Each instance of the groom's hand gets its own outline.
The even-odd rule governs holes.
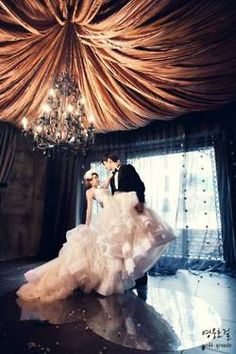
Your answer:
[[[136,209],[138,213],[143,213],[144,209],[144,203],[139,202],[135,207],[135,209]]]

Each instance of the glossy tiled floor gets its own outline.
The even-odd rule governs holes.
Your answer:
[[[163,288],[179,290],[183,293],[195,296],[199,299],[203,299],[208,304],[212,306],[217,312],[220,315],[222,324],[220,330],[216,327],[215,334],[211,332],[211,340],[205,346],[184,351],[182,352],[191,354],[206,353],[236,353],[236,317],[235,313],[236,303],[236,279],[222,274],[201,272],[194,275],[187,271],[183,270],[179,270],[175,276],[161,277],[149,277],[149,286],[157,288]]]
[[[146,302],[136,296],[135,292],[129,292],[123,295],[116,295],[109,297],[102,297],[95,294],[86,295],[78,291],[70,298],[50,304],[41,304],[37,302],[24,302],[16,298],[15,291],[23,282],[23,273],[37,264],[35,261],[29,261],[22,260],[0,263],[0,354],[22,354],[26,353],[41,354],[109,353],[114,354],[119,353],[184,353],[189,354],[208,353],[236,353],[236,319],[234,315],[236,302],[236,279],[227,276],[214,273],[201,273],[194,275],[187,271],[179,270],[175,276],[157,277],[149,277],[148,288],[148,294]]]

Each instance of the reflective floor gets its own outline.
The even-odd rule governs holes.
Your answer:
[[[22,282],[22,275],[28,266],[22,266],[11,270],[7,269],[5,281],[1,279],[1,289],[5,287],[8,291],[2,291],[0,301],[0,354],[48,353],[59,354],[96,353],[100,354],[109,353],[114,354],[119,353],[174,353],[180,351],[186,353],[198,353],[204,349],[204,353],[234,353],[233,342],[228,340],[227,336],[220,338],[221,348],[215,342],[216,334],[226,330],[225,319],[215,309],[211,301],[206,301],[195,295],[200,290],[198,286],[200,281],[209,290],[210,279],[202,276],[193,278],[186,272],[172,278],[167,277],[149,278],[149,283],[146,302],[136,295],[135,291],[130,291],[123,295],[115,295],[107,297],[103,297],[94,293],[86,295],[79,291],[67,299],[48,304],[37,302],[25,302],[15,297],[15,290]],[[225,287],[224,291],[230,291],[231,287]],[[221,287],[217,286],[219,297]],[[186,292],[186,284],[190,288]]]
[[[208,342],[212,339],[203,333],[209,329],[221,327],[221,320],[219,315],[211,306],[201,299],[194,297],[190,297],[180,292],[166,289],[161,289],[149,288],[147,302],[145,302],[134,294],[133,292],[129,292],[123,295],[115,295],[107,297],[99,297],[95,294],[89,295],[82,294],[74,296],[62,301],[58,301],[51,304],[44,304],[37,302],[25,302],[19,299],[16,300],[18,305],[21,308],[20,321],[33,320],[47,321],[55,325],[68,323],[85,322],[89,329],[106,339],[117,344],[127,347],[149,351],[157,350],[161,351],[180,350],[196,347]]]

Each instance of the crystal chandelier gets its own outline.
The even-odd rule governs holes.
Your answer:
[[[27,135],[29,134],[33,136],[33,150],[38,149],[43,151],[44,155],[51,156],[57,151],[66,150],[76,154],[81,151],[85,155],[94,143],[94,139],[95,131],[93,123],[93,117],[89,117],[90,123],[85,119],[84,104],[84,100],[75,82],[75,79],[70,75],[68,71],[64,71],[56,80],[54,86],[50,89],[46,103],[42,107],[40,114],[35,120],[31,122],[25,116],[22,120],[23,134]]]

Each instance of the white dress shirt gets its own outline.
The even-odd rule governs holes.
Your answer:
[[[118,190],[118,172],[116,172],[114,176],[114,184],[116,189]],[[118,166],[115,168],[119,171],[120,166]]]

